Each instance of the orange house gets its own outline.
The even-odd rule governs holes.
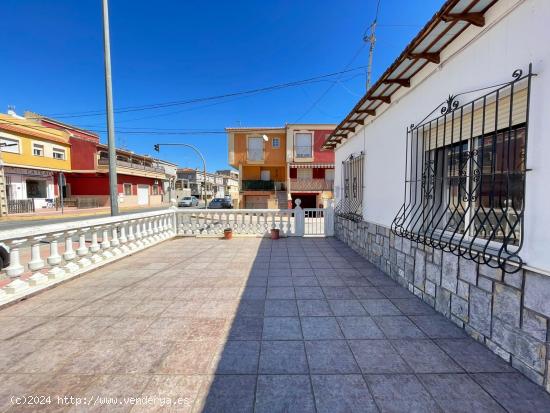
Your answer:
[[[226,128],[228,136],[229,164],[239,170],[240,182],[239,181],[240,195],[239,204],[241,208],[252,208],[256,209],[269,208],[288,208],[287,181],[286,145],[286,127],[263,127],[253,128],[246,127],[242,128]]]

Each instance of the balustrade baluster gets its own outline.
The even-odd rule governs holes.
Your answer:
[[[152,231],[152,239],[154,242],[158,242],[160,239],[159,235],[158,222],[158,218],[156,217],[152,217],[154,218],[150,218],[150,227]]]
[[[91,265],[92,261],[87,256],[90,250],[86,244],[86,236],[89,232],[91,228],[84,228],[79,231],[79,246],[77,250],[77,254],[80,258],[77,263],[79,267],[84,268]]]
[[[125,254],[129,252],[130,250],[128,243],[128,239],[126,234],[128,225],[128,222],[122,222],[120,225],[120,236],[119,240],[120,244],[120,248],[121,252]]]
[[[57,233],[49,237],[50,241],[50,253],[48,257],[47,256],[47,261],[51,268],[48,272],[48,278],[59,278],[65,274],[65,271],[59,266],[62,261],[62,256],[59,254],[58,245],[61,234]]]
[[[158,235],[161,240],[167,239],[166,238],[166,227],[165,216],[160,216],[158,219]]]
[[[65,233],[65,250],[63,256],[64,261],[65,260],[66,264],[63,269],[68,273],[72,273],[77,271],[80,267],[76,263],[72,262],[76,257],[76,253],[73,248],[73,235],[78,231],[74,230],[70,230]]]
[[[29,284],[17,277],[24,272],[24,268],[20,261],[20,248],[23,247],[27,240],[25,239],[20,239],[18,240],[14,240],[9,243],[10,249],[10,265],[5,269],[7,276],[14,279],[2,289],[7,294],[17,294],[23,292],[29,288]]]
[[[111,243],[109,239],[109,227],[107,224],[102,230],[102,241],[100,245],[102,250],[101,255],[102,255],[104,259],[109,259],[113,257],[114,256],[112,252],[110,251]]]
[[[92,254],[90,258],[93,263],[97,263],[103,260],[103,257],[99,254],[97,253],[101,250],[101,246],[98,242],[98,231],[99,231],[101,227],[93,227],[92,230],[92,241],[90,246],[89,249]]]
[[[128,246],[130,250],[134,250],[138,247],[137,246],[135,242],[136,241],[136,237],[134,233],[134,227],[136,223],[135,219],[130,221],[128,223],[128,242],[129,240]]]
[[[41,240],[46,237],[43,236],[39,237],[35,237],[31,242],[31,259],[27,264],[29,269],[33,272],[42,269],[45,265],[45,261],[41,257],[41,249],[40,251],[41,244]]]
[[[145,246],[150,244],[150,242],[148,236],[148,226],[147,221],[145,218],[140,220],[141,230],[141,240],[142,242]]]
[[[112,248],[111,251],[115,256],[117,255],[121,255],[122,253],[121,249],[119,248],[120,244],[120,241],[118,237],[118,232],[120,225],[119,223],[114,223],[112,227],[112,232],[111,230],[112,235],[110,243]]]
[[[144,232],[146,235],[145,239],[147,242],[147,244],[151,244],[153,240],[152,236],[153,234],[151,219],[150,218],[146,218],[144,221],[144,224],[145,228]]]
[[[138,248],[140,248],[144,247],[145,243],[144,243],[142,230],[143,228],[142,219],[138,219],[136,222],[136,231],[135,235],[136,239],[136,244]]]

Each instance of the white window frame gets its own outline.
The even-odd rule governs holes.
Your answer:
[[[52,150],[52,158],[59,160],[66,160],[66,150],[63,148],[54,147]],[[55,155],[58,154],[62,154],[62,157],[59,157]]]
[[[280,149],[280,138],[278,137],[273,137],[272,140],[272,148],[275,149]]]
[[[263,137],[256,135],[250,135],[252,136],[247,136],[247,161],[250,162],[262,162],[263,164],[265,157],[265,142],[263,138]],[[251,158],[250,153],[250,144],[251,140],[256,140],[260,141],[262,145],[261,150],[261,157],[262,158],[258,159]],[[254,151],[258,151],[259,153],[259,149],[254,149]]]
[[[33,156],[45,157],[45,148],[44,144],[36,143],[33,142],[33,148],[32,146],[33,152]],[[36,152],[37,148],[41,153],[37,154]]]
[[[293,143],[294,159],[297,161],[309,161],[313,159],[314,145],[314,132],[306,130],[299,130],[294,132],[293,139]],[[296,149],[302,147],[297,144],[297,139],[298,135],[304,135],[307,134],[310,136],[310,146],[309,144],[310,151],[309,156],[299,156],[299,151]]]
[[[0,134],[0,143],[4,143],[9,145],[16,144],[16,146],[0,146],[0,151],[6,153],[21,154],[21,143],[20,139],[10,136],[11,135]]]

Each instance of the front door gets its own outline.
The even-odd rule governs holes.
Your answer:
[[[149,201],[149,186],[147,185],[138,185],[137,188],[137,201],[138,205],[148,205]]]

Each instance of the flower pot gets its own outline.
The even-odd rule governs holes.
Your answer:
[[[224,232],[224,239],[228,240],[232,239],[232,229],[225,229]]]
[[[272,240],[276,240],[279,239],[280,231],[279,229],[274,228],[272,229],[271,230],[271,238]]]

